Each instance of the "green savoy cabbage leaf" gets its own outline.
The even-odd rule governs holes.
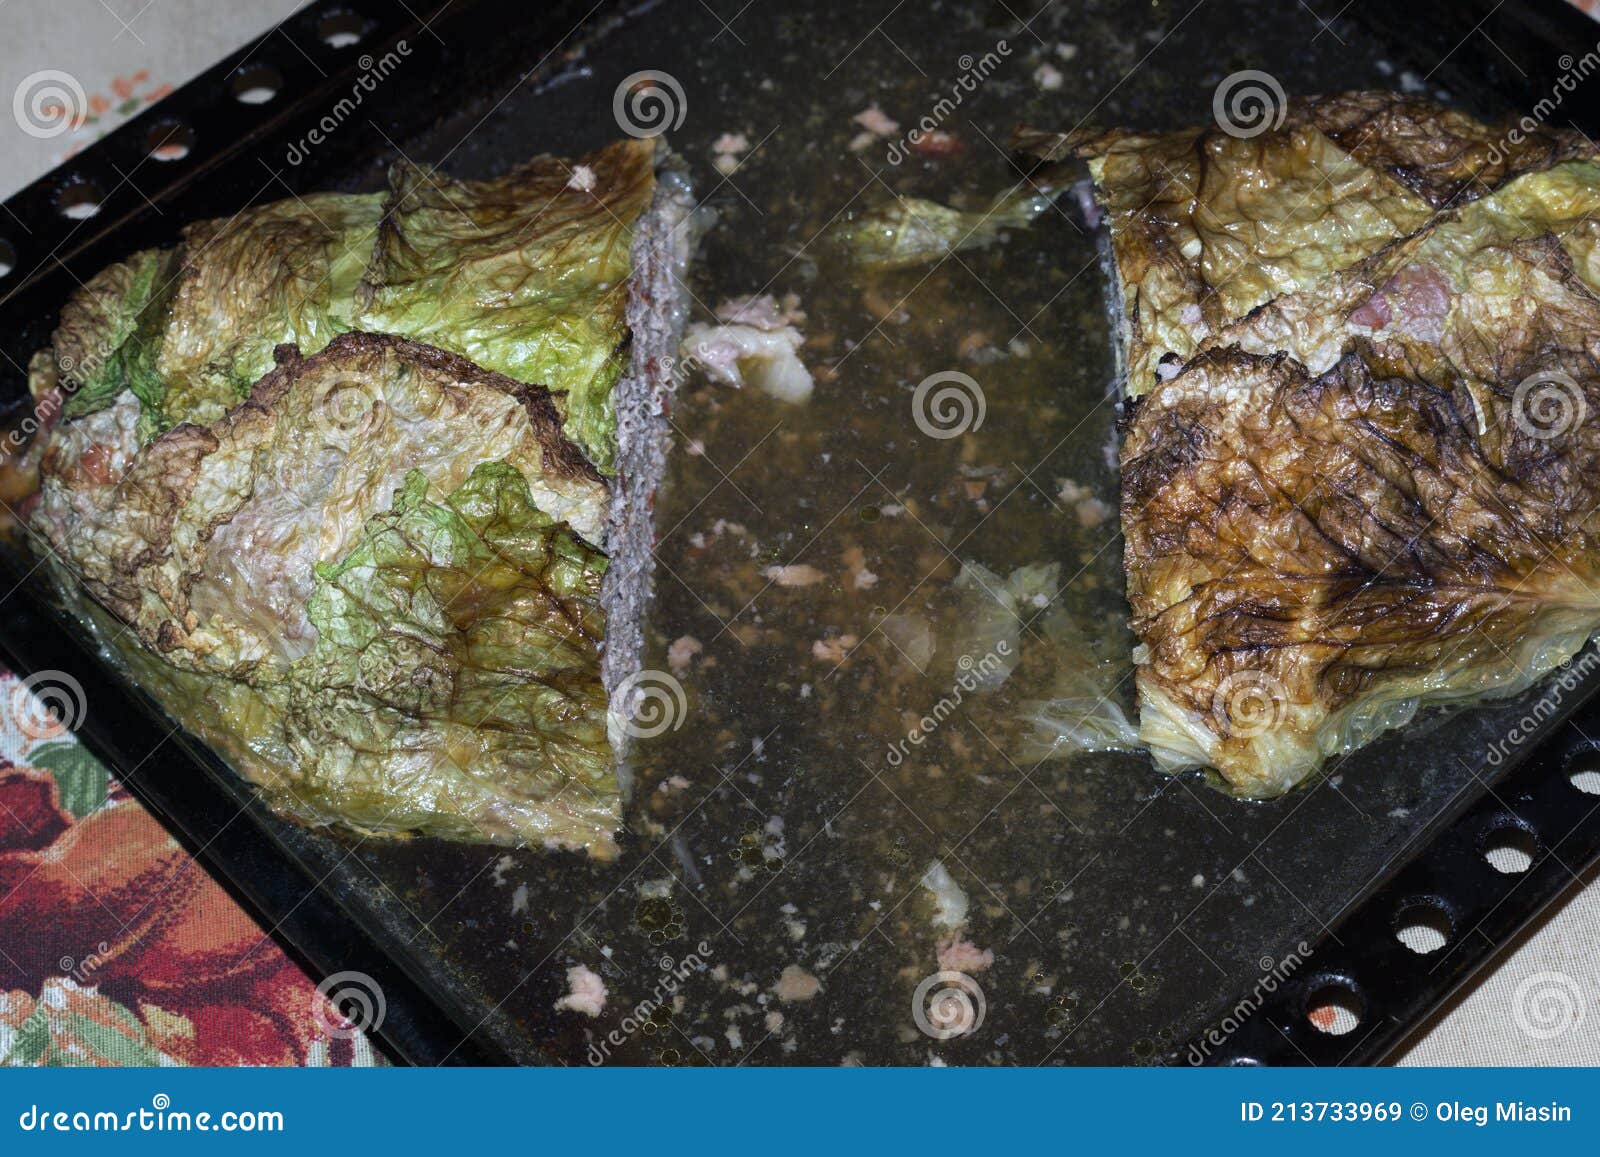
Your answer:
[[[144,250],[96,275],[64,305],[53,341],[58,379],[65,396],[61,415],[67,420],[105,408],[126,388],[142,396],[160,388],[153,365],[160,338],[165,305],[173,290],[177,262],[172,251]]]
[[[319,350],[339,334],[355,328],[355,292],[375,239],[382,211],[382,195],[313,194],[248,210],[230,219],[199,222],[184,230],[181,273],[169,303],[153,375],[134,391],[141,400],[146,433],[160,433],[179,422],[209,423],[245,397],[253,384],[273,366],[273,349],[281,343],[295,343],[306,354]]]
[[[319,633],[315,649],[289,667],[283,731],[301,777],[291,790],[297,804],[362,828],[414,830],[449,837],[607,846],[617,825],[618,789],[606,733],[606,701],[596,659],[605,624],[598,597],[606,559],[535,507],[522,474],[503,462],[481,464],[461,488],[444,498],[432,497],[420,472],[408,473],[391,509],[370,519],[362,542],[342,561],[318,565],[308,612]]]
[[[503,177],[483,182],[459,182],[403,162],[392,169],[390,204],[367,277],[368,302],[362,316],[363,328],[400,334],[450,350],[519,381],[539,383],[566,397],[565,431],[603,471],[614,467],[615,412],[611,391],[627,362],[628,333],[625,317],[632,224],[648,206],[654,190],[653,147],[649,141],[629,140],[605,148],[574,168],[552,157],[538,157]]]
[[[140,433],[144,442],[182,422],[210,423],[240,401],[272,366],[274,347],[291,342],[308,356],[349,330],[398,334],[448,350],[524,383],[543,385],[562,398],[565,431],[603,471],[614,468],[616,419],[612,391],[628,359],[627,297],[633,224],[650,204],[655,188],[653,142],[627,139],[569,165],[554,157],[539,157],[496,179],[464,182],[403,162],[392,167],[386,194],[311,194],[245,210],[234,217],[191,224],[176,250],[143,252],[99,274],[67,304],[54,342],[59,374],[69,387],[66,417],[79,417],[109,406],[125,388],[141,402]]]

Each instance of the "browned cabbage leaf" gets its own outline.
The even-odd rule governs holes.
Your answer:
[[[1515,693],[1576,652],[1600,626],[1600,439],[1591,417],[1600,403],[1600,164],[1582,137],[1552,128],[1514,134],[1416,98],[1360,92],[1291,102],[1281,127],[1247,138],[1221,131],[1031,135],[1023,143],[1044,160],[1087,157],[1109,224],[1128,353],[1121,509],[1139,695],[1139,736],[1162,768],[1215,767],[1243,795],[1278,795],[1325,762],[1409,721],[1420,706]]]
[[[1134,402],[1123,445],[1123,524],[1133,624],[1139,636],[1140,736],[1163,767],[1211,766],[1245,794],[1271,796],[1298,783],[1324,762],[1410,720],[1419,706],[1520,691],[1577,651],[1600,626],[1600,431],[1600,307],[1592,263],[1600,168],[1584,162],[1519,177],[1493,196],[1438,218],[1416,235],[1300,294],[1285,295],[1208,341],[1180,373]]]
[[[1021,151],[1049,164],[1071,156],[1086,159],[1108,222],[1120,297],[1127,394],[1136,396],[1176,371],[1203,341],[1273,297],[1307,288],[1424,226],[1438,208],[1483,196],[1519,174],[1594,153],[1580,135],[1542,126],[1511,141],[1504,125],[1490,126],[1424,99],[1379,92],[1358,92],[1290,101],[1281,127],[1255,136],[1234,136],[1219,126],[1163,133],[1081,130],[1063,135],[1024,130],[1016,143]]]
[[[1276,795],[1304,779],[1324,762],[1408,721],[1420,705],[1520,691],[1581,648],[1600,623],[1600,429],[1591,423],[1536,425],[1539,399],[1517,391],[1516,373],[1560,394],[1561,405],[1600,413],[1600,304],[1587,294],[1551,308],[1547,334],[1518,348],[1513,376],[1489,389],[1483,434],[1470,396],[1413,379],[1382,376],[1354,352],[1316,377],[1284,354],[1266,357],[1230,349],[1206,353],[1140,403],[1126,436],[1123,510],[1133,624],[1139,636],[1140,737],[1164,769],[1213,766],[1243,795]]]

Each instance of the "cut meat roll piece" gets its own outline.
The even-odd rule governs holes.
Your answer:
[[[559,158],[539,157],[495,180],[465,183],[397,164],[387,193],[300,198],[189,226],[176,250],[141,253],[93,278],[64,308],[52,348],[34,360],[36,393],[55,395],[63,419],[47,436],[30,520],[67,602],[160,701],[291,817],[358,830],[613,851],[627,789],[625,731],[615,725],[615,703],[639,665],[653,586],[653,504],[670,448],[671,361],[683,324],[690,204],[687,184],[651,141],[629,140],[582,159],[583,181]]]
[[[1459,702],[1520,691],[1576,652],[1600,626],[1600,283],[1600,165],[1583,139],[1554,129],[1514,137],[1424,101],[1360,92],[1290,103],[1281,127],[1246,139],[1218,130],[1030,137],[1036,156],[1086,155],[1108,220],[1128,349],[1121,513],[1139,692],[1139,734],[1161,768],[1214,767],[1241,794],[1275,796],[1432,703]]]

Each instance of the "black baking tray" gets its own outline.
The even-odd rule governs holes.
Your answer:
[[[796,706],[784,665],[761,658],[693,689],[706,726],[667,739],[644,789],[683,769],[697,786],[684,807],[643,792],[617,863],[422,842],[375,844],[295,828],[268,815],[219,763],[82,646],[29,575],[30,560],[10,552],[0,648],[16,671],[71,671],[90,703],[80,734],[317,976],[356,968],[381,985],[390,1011],[376,1031],[396,1058],[419,1063],[582,1063],[618,1013],[592,1024],[551,1011],[571,963],[600,967],[622,1011],[648,996],[664,962],[707,950],[675,1013],[630,1034],[609,1059],[622,1063],[925,1063],[932,1051],[952,1063],[1349,1063],[1378,1061],[1600,855],[1600,815],[1571,779],[1600,735],[1594,664],[1578,660],[1559,684],[1486,709],[1434,718],[1341,762],[1319,786],[1266,806],[1238,806],[1192,780],[1160,781],[1137,759],[1011,785],[906,785],[873,762],[882,737],[838,700],[820,720]],[[1010,72],[998,72],[955,118],[979,163],[1010,176],[997,145],[1011,121],[1175,124],[1205,116],[1217,80],[1242,68],[1270,69],[1291,93],[1378,83],[1439,91],[1479,113],[1532,109],[1598,38],[1594,25],[1564,3],[1326,4],[1327,12],[1269,2],[919,5],[524,4],[461,0],[445,5],[314,4],[9,200],[0,227],[14,269],[0,280],[0,400],[25,405],[21,366],[47,339],[64,296],[99,268],[142,246],[170,243],[183,222],[315,188],[372,188],[399,154],[477,176],[542,150],[578,151],[617,135],[611,100],[623,78],[648,69],[680,79],[692,113],[672,138],[723,219],[695,276],[697,297],[774,286],[807,290],[816,330],[842,319],[811,280],[806,196],[845,213],[874,182],[921,179],[879,168],[806,183],[830,132],[873,99],[915,106],[1005,37]],[[839,526],[803,492],[769,497],[732,464],[757,445],[768,470],[799,478],[819,469],[818,446],[864,459],[862,512],[927,481],[917,470],[948,448],[795,417],[767,443],[712,413],[721,404],[690,394],[681,420],[708,422],[707,454],[739,479],[685,462],[667,516],[702,510],[782,534],[805,528],[775,559],[787,562]],[[995,949],[984,1032],[937,1046],[914,1029],[908,1003],[924,953],[867,898],[914,907],[921,864],[943,855],[976,900],[972,938]],[[1030,272],[1051,272],[1050,246],[1074,256],[1036,301],[1010,300],[1043,338],[1087,328],[1099,289],[1070,275],[1093,243],[1064,215],[1045,223]],[[656,644],[693,629],[716,632],[689,550],[668,538]],[[908,287],[981,318],[1013,255],[994,254]],[[303,145],[362,75],[403,41],[404,57],[313,149]],[[726,183],[706,162],[721,132],[748,132],[755,147],[750,175]],[[792,961],[824,977],[823,994],[806,1004],[770,1003],[770,983]],[[847,372],[871,384],[914,354],[867,335]],[[849,628],[765,602],[751,616],[777,633]],[[1421,919],[1444,930],[1444,948],[1419,956],[1396,940],[1397,925]],[[1339,1037],[1313,1028],[1307,1013],[1330,1000],[1355,1010],[1357,1030]],[[1596,131],[1595,96],[1578,86],[1551,119]],[[1109,375],[1109,344],[1091,331],[1075,339],[1089,374]],[[1504,874],[1484,858],[1490,848],[1526,851],[1525,870]],[[1069,79],[1057,96],[1031,76],[1047,60]],[[178,139],[190,150],[175,163],[148,159],[152,145]],[[87,221],[63,218],[61,206],[89,198],[101,206]],[[1099,452],[1096,439],[1062,440],[1077,460]],[[323,34],[355,27],[360,42],[334,48]],[[258,106],[234,97],[265,86],[276,95]]]

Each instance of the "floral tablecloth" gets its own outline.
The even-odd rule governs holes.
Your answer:
[[[71,735],[64,732],[22,681],[0,670],[0,1063],[85,1065],[234,1064],[344,1065],[373,1063],[373,1049],[282,950]]]

